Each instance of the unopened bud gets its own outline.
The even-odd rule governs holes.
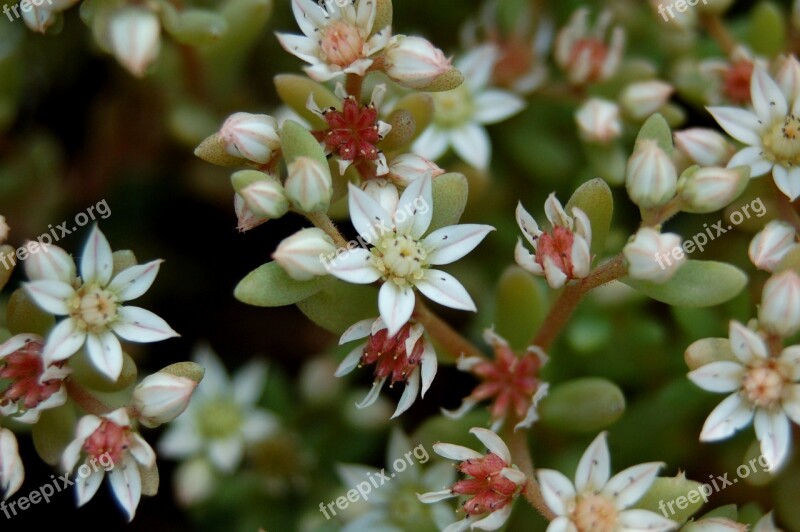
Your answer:
[[[681,239],[679,235],[671,233],[660,233],[648,226],[639,230],[634,237],[623,249],[623,253],[628,263],[628,273],[632,278],[650,281],[656,283],[663,283],[669,280],[686,259],[685,253],[681,247]]]
[[[17,491],[18,491],[22,484],[24,479],[24,471],[22,462],[18,452],[18,445],[15,435],[11,430],[4,428],[0,428],[0,489],[4,496],[3,500],[7,499]]]
[[[152,428],[171,421],[183,413],[188,406],[193,393],[197,386],[199,381],[185,376],[178,376],[163,370],[145,378],[134,390],[132,404],[137,414],[137,418],[142,425]]]
[[[286,194],[296,208],[306,213],[327,211],[332,195],[332,182],[329,167],[320,163],[314,158],[303,156],[295,157],[293,162],[288,165],[288,176],[285,183]]]
[[[751,242],[748,250],[749,258],[757,268],[771,272],[786,255],[796,244],[796,233],[793,227],[782,221],[775,220],[768,223],[761,232],[756,235]]]
[[[405,153],[393,159],[389,167],[389,173],[387,177],[399,186],[406,187],[413,181],[421,178],[429,173],[433,178],[444,173],[440,167],[433,162],[419,155],[410,153]]]
[[[672,199],[676,195],[678,177],[676,169],[669,157],[658,145],[656,141],[647,139],[640,141],[628,161],[626,180],[626,187],[631,200],[640,207],[647,209],[661,207]]]
[[[387,213],[395,212],[399,201],[399,193],[396,187],[390,181],[383,179],[370,179],[362,184],[361,188],[372,198],[385,209]]]
[[[235,172],[231,177],[234,188],[244,201],[248,209],[257,216],[265,216],[271,219],[279,218],[288,212],[289,204],[284,188],[277,178],[264,173],[250,170]]]
[[[683,203],[683,211],[695,213],[707,213],[719,210],[727,206],[743,192],[749,180],[749,167],[728,168],[714,167],[703,168],[692,167],[681,175],[678,185],[678,192]]]
[[[32,4],[30,11],[22,10],[22,17],[25,23],[32,31],[44,34],[57,20],[57,16],[55,12],[51,10],[45,9],[40,5]]]
[[[689,159],[700,166],[723,166],[729,161],[735,150],[725,137],[716,131],[705,128],[692,128],[674,133],[675,146]]]
[[[452,69],[451,61],[446,57],[441,50],[424,38],[401,35],[396,35],[392,39],[385,53],[385,72],[392,80],[405,87],[419,89],[424,88],[432,83],[438,78]]]
[[[787,270],[774,275],[765,283],[762,294],[762,298],[758,313],[760,325],[769,331],[784,337],[788,337],[800,330],[800,276],[792,270]]]
[[[255,214],[247,205],[243,197],[237,193],[234,196],[234,208],[237,219],[237,229],[241,232],[245,232],[254,228],[270,219],[265,216]]]
[[[230,116],[224,123],[219,133],[220,138],[223,143],[228,154],[246,159],[259,164],[266,164],[271,160],[276,151],[280,149],[280,140],[277,121],[272,116],[239,112]]]
[[[139,7],[125,7],[116,11],[111,15],[109,25],[109,32],[111,48],[118,61],[137,77],[143,76],[147,68],[158,56],[160,47],[160,34],[161,28],[158,16],[150,10]]]
[[[310,280],[317,276],[324,276],[328,272],[320,257],[331,257],[337,250],[332,238],[319,228],[306,228],[283,240],[274,252],[273,257],[284,270],[294,279],[300,281]]]
[[[653,80],[634,83],[625,88],[620,98],[622,108],[626,114],[635,120],[643,120],[658,111],[661,107],[665,105],[674,91],[673,87],[669,84],[658,80]]]
[[[606,144],[619,137],[622,132],[622,125],[620,119],[620,110],[616,103],[598,98],[592,98],[580,107],[576,114],[576,120],[579,127],[581,136],[585,141],[602,144]]]

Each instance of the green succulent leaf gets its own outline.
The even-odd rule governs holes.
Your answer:
[[[241,280],[235,289],[234,296],[240,301],[247,304],[262,307],[276,307],[290,305],[303,300],[319,292],[329,279],[322,277],[306,281],[298,281],[291,278],[277,262],[272,261],[261,266],[251,272]]]
[[[637,144],[644,140],[652,140],[656,141],[659,147],[671,156],[673,150],[672,133],[670,127],[664,117],[659,114],[655,114],[649,117],[641,128],[636,140]]]
[[[440,228],[457,224],[463,213],[467,203],[469,192],[468,182],[465,176],[459,173],[446,173],[434,178],[432,184],[433,213],[429,233]]]
[[[740,293],[747,283],[747,275],[741,270],[729,264],[720,262],[689,260],[678,268],[673,277],[668,281],[662,284],[658,284],[647,281],[637,280],[627,277],[620,280],[626,284],[648,296],[656,300],[670,305],[692,307],[714,306],[730,300]]]
[[[684,474],[680,473],[675,477],[668,478],[660,477],[656,479],[642,498],[636,503],[635,508],[647,510],[660,514],[665,510],[661,508],[666,508],[669,513],[666,517],[682,524],[705,504],[705,499],[709,496],[708,490],[701,491],[701,483],[686,478]],[[674,500],[675,504],[668,504]],[[668,506],[664,506],[665,502]]]
[[[377,290],[374,286],[364,285],[357,285],[338,280],[333,280],[315,294],[297,303],[298,308],[310,319],[319,326],[335,334],[340,334],[357,321],[378,316],[377,302],[378,298]]]
[[[569,214],[574,206],[585,212],[591,223],[592,237],[591,252],[593,256],[600,255],[604,248],[605,242],[609,232],[613,215],[613,196],[607,183],[602,178],[596,178],[581,185],[574,193],[567,203],[565,210]]]
[[[54,317],[40,309],[27,294],[24,289],[20,288],[13,292],[8,302],[7,315],[7,324],[8,328],[12,334],[30,333],[45,336],[55,323]]]
[[[764,1],[757,4],[751,13],[749,19],[748,35],[747,39],[755,54],[762,55],[769,57],[782,53],[786,46],[786,16],[783,8],[770,1]]]
[[[61,406],[42,411],[38,422],[32,427],[32,438],[35,449],[44,462],[52,466],[58,465],[64,450],[75,437],[74,433],[77,418],[73,404],[69,402]]]
[[[292,74],[279,74],[274,79],[275,87],[281,100],[294,111],[316,128],[327,128],[327,122],[309,110],[306,106],[309,94],[313,94],[316,104],[322,109],[341,106],[341,100],[325,86],[306,77]]]
[[[611,425],[621,417],[625,409],[625,398],[619,387],[614,383],[606,379],[589,377],[576,379],[553,387],[539,405],[539,412],[542,423],[559,430],[582,433],[595,433]]]
[[[228,24],[224,17],[212,11],[201,9],[187,9],[179,11],[168,2],[162,4],[162,20],[164,29],[179,42],[195,46],[212,44],[219,41],[228,31]]]
[[[502,274],[498,283],[496,298],[495,324],[496,332],[507,340],[512,348],[519,350],[525,348],[543,320],[548,307],[547,301],[539,285],[533,276],[518,266],[512,264]]]
[[[287,120],[283,125],[280,132],[282,154],[287,165],[292,163],[298,157],[309,157],[316,160],[326,171],[328,168],[328,162],[323,149],[320,144],[307,128],[292,120]]]

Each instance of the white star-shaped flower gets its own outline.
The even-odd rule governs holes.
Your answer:
[[[547,505],[558,516],[548,525],[547,532],[617,532],[637,530],[659,531],[676,530],[678,524],[651,511],[639,509],[627,509],[638,501],[649,489],[663,464],[656,462],[645,463],[628,468],[610,478],[610,456],[605,432],[598,435],[584,453],[577,468],[574,484],[564,475],[558,471],[540,468],[537,473],[543,497]]]
[[[753,421],[756,435],[760,443],[762,454],[768,462],[770,470],[779,468],[787,458],[791,443],[791,421],[800,425],[800,346],[793,346],[783,349],[779,356],[773,356],[761,335],[732,320],[729,330],[729,338],[732,351],[738,361],[723,360],[704,365],[689,373],[688,377],[697,385],[705,390],[717,393],[732,393],[713,410],[705,422],[700,437],[700,441],[715,441],[727,438]]]
[[[99,228],[95,226],[83,251],[79,279],[75,277],[75,263],[63,250],[55,246],[50,247],[25,270],[32,281],[24,285],[28,294],[43,310],[57,316],[67,316],[49,333],[43,353],[46,365],[69,358],[85,345],[89,356],[95,367],[110,379],[115,380],[119,377],[123,363],[122,349],[117,336],[128,341],[146,343],[160,341],[178,335],[165,321],[153,313],[140,307],[122,305],[121,303],[138,298],[148,290],[154,281],[162,261],[157,260],[127,268],[113,277],[113,257],[109,243]]]
[[[379,312],[392,336],[412,317],[415,302],[413,287],[419,289],[425,296],[447,307],[476,312],[475,304],[461,283],[450,274],[430,267],[451,263],[463,257],[475,248],[493,228],[487,225],[464,224],[440,228],[423,237],[430,225],[432,217],[432,178],[428,175],[413,182],[404,191],[394,208],[388,210],[360,188],[350,184],[349,206],[352,222],[362,239],[373,247],[369,249],[355,248],[339,255],[330,263],[330,273],[344,281],[360,284],[370,284],[380,279],[384,281],[379,293]]]
[[[791,94],[785,94],[763,67],[756,65],[753,71],[750,88],[753,111],[729,107],[708,107],[709,111],[724,130],[734,138],[748,146],[735,154],[728,164],[729,168],[740,166],[748,166],[752,177],[761,176],[771,171],[775,183],[782,192],[793,201],[800,195],[800,97],[790,101]]]
[[[372,0],[358,0],[353,4],[349,3],[327,10],[322,8],[312,0],[292,0],[292,9],[296,20],[304,35],[277,33],[277,38],[285,50],[310,64],[304,71],[313,79],[320,82],[328,81],[349,73],[364,76],[373,63],[372,57],[387,45],[391,37],[391,29],[387,26],[372,34],[377,11],[376,1]]]
[[[415,153],[432,160],[439,159],[451,145],[458,156],[469,164],[484,171],[488,166],[491,154],[491,145],[489,137],[483,126],[500,122],[521,111],[526,105],[524,100],[510,91],[488,88],[493,68],[498,56],[497,48],[488,44],[471,51],[456,62],[456,67],[464,74],[465,82],[456,89],[431,94],[435,104],[434,121],[419,137],[411,147]]]

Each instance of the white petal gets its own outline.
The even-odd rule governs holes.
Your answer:
[[[239,435],[229,437],[224,439],[212,441],[208,449],[210,459],[222,472],[231,473],[240,464],[244,453],[244,441]]]
[[[133,342],[147,343],[160,341],[169,338],[179,336],[164,320],[148,310],[142,308],[130,306],[118,307],[118,320],[112,324],[113,331],[123,339]]]
[[[352,222],[356,230],[363,239],[370,243],[374,243],[377,238],[392,229],[392,222],[391,217],[380,204],[365,192],[358,187],[349,183],[349,211]]]
[[[430,387],[434,379],[437,372],[438,364],[437,356],[431,343],[425,340],[421,363],[421,376],[422,382],[421,395],[424,399],[425,394]]]
[[[764,341],[758,334],[739,323],[735,321],[731,321],[729,327],[729,336],[731,347],[735,356],[745,364],[751,364],[757,360],[767,358],[768,354],[767,346]]]
[[[59,247],[54,245],[49,245],[41,248],[43,252],[35,254],[25,261],[25,272],[27,276],[31,281],[42,280],[56,280],[61,281],[67,284],[71,284],[75,277],[76,273],[76,267],[73,259],[66,251]]]
[[[495,433],[487,429],[479,427],[473,427],[469,432],[477,437],[485,446],[488,450],[498,456],[507,464],[511,464],[511,455],[509,449],[500,437]]]
[[[130,426],[130,418],[128,414],[127,408],[121,407],[103,416],[103,417],[113,422],[118,425],[123,426]]]
[[[491,530],[489,531],[496,530],[503,526],[510,516],[513,506],[512,504],[508,504],[499,510],[489,513],[489,515],[479,520],[472,524],[472,529]]]
[[[472,118],[479,123],[484,124],[493,124],[504,120],[516,114],[526,107],[525,100],[510,92],[502,90],[490,89],[476,96],[473,103],[475,107],[475,111]]]
[[[429,264],[438,265],[449,264],[463,257],[476,248],[489,233],[495,230],[493,226],[476,224],[462,224],[442,228],[433,232],[424,239],[423,243],[429,250],[428,260]]]
[[[350,326],[342,335],[339,340],[339,346],[352,341],[365,338],[371,334],[371,329],[374,323],[375,319],[369,317],[368,319],[362,320]]]
[[[546,532],[578,532],[576,527],[568,517],[561,516],[551,521],[546,530]]]
[[[397,417],[407,410],[416,400],[419,394],[420,384],[420,369],[418,367],[413,370],[406,383],[404,391],[399,401],[395,411],[391,417],[392,420]]]
[[[321,83],[329,81],[344,75],[344,73],[340,67],[331,65],[324,63],[317,63],[312,66],[303,68],[304,72],[313,80]]]
[[[779,165],[775,165],[773,168],[773,179],[777,187],[792,201],[796,200],[800,195],[800,167],[794,167],[787,171],[785,168]]]
[[[488,84],[499,51],[492,45],[488,44],[477,47],[471,50],[460,58],[457,62],[458,69],[464,74],[465,82],[472,91],[476,93]]]
[[[526,483],[527,479],[526,475],[518,469],[510,468],[503,468],[501,471],[501,475],[505,478],[520,486]]]
[[[728,163],[727,168],[733,168],[739,166],[748,166],[750,169],[750,177],[757,177],[766,174],[769,170],[773,168],[773,163],[763,158],[763,148],[759,146],[749,146],[737,152]]]
[[[786,391],[784,393],[784,397],[782,402],[783,410],[792,421],[800,426],[800,384],[793,384],[788,386]]]
[[[184,421],[180,417],[178,422],[170,424],[158,443],[158,448],[160,455],[167,458],[180,459],[188,457],[199,452],[202,448],[202,441],[200,437],[197,433],[192,422]]]
[[[542,233],[533,217],[524,208],[521,202],[518,202],[515,213],[517,223],[529,244],[536,249],[536,240]]]
[[[314,64],[319,61],[320,48],[315,40],[304,36],[296,35],[285,33],[276,32],[276,36],[280,44],[286,51],[308,63]]]
[[[455,460],[460,462],[465,460],[483,458],[482,454],[472,449],[460,445],[444,443],[437,443],[433,445],[434,452],[447,459]]]
[[[761,142],[759,134],[763,126],[760,124],[757,116],[751,112],[740,109],[727,107],[709,107],[708,110],[723,129],[734,138],[745,144],[753,146],[760,146]]]
[[[199,385],[197,391],[206,397],[213,398],[231,393],[229,379],[227,371],[221,361],[208,344],[200,344],[195,349],[193,355],[193,361],[205,368],[205,373],[203,379]]]
[[[123,355],[120,343],[116,336],[111,331],[105,331],[100,333],[87,335],[86,344],[88,355],[94,367],[107,377],[113,382],[117,380],[121,372],[123,361]]]
[[[548,507],[557,515],[562,516],[569,515],[569,507],[576,496],[575,488],[570,480],[559,471],[546,469],[541,469],[536,472],[544,500]]]
[[[99,488],[105,476],[105,471],[102,469],[98,469],[97,471],[93,471],[90,475],[76,483],[77,506],[80,507],[87,503],[95,494]]]
[[[547,394],[549,390],[549,384],[541,382],[538,387],[532,398],[532,400],[524,419],[517,423],[514,428],[515,431],[521,428],[528,428],[539,419],[538,410],[538,404]]]
[[[111,248],[106,238],[96,225],[95,225],[83,250],[83,255],[81,259],[80,271],[82,280],[86,284],[93,282],[98,282],[101,286],[105,286],[110,282],[113,271],[113,258]]]
[[[86,333],[78,329],[75,322],[72,318],[67,318],[56,325],[47,338],[43,352],[44,359],[49,363],[66,359],[78,351],[83,345],[86,339]]]
[[[538,275],[544,275],[544,270],[536,261],[535,255],[530,253],[525,247],[521,239],[518,239],[515,249],[514,255],[515,261],[520,267],[533,274]]]
[[[109,473],[109,481],[113,492],[120,505],[127,515],[130,522],[133,519],[141,497],[141,479],[138,467],[132,457],[126,455],[123,460],[123,464],[115,464],[115,467]]]
[[[457,496],[449,489],[445,489],[439,491],[433,492],[429,492],[422,494],[416,494],[419,500],[424,503],[433,503],[450,498]]]
[[[37,341],[41,342],[43,340],[40,336],[32,334],[17,334],[0,345],[0,360],[20,349],[28,343],[33,341]]]
[[[292,10],[299,27],[306,36],[312,38],[317,38],[316,29],[323,28],[326,24],[325,15],[318,5],[312,0],[292,0]]]
[[[560,226],[572,229],[573,220],[566,212],[554,193],[550,193],[545,203],[544,208],[546,216],[553,226]]]
[[[776,118],[784,119],[788,112],[788,106],[785,97],[779,87],[769,75],[763,67],[756,66],[751,77],[751,97],[754,110],[763,123],[770,123]]]
[[[464,161],[480,170],[487,170],[491,152],[491,143],[488,135],[485,129],[480,125],[473,123],[468,123],[451,132],[451,142],[455,151]]]
[[[3,500],[6,500],[19,490],[24,480],[24,471],[23,464],[19,455],[17,440],[15,434],[11,430],[4,428],[0,428],[0,490],[3,494]]]
[[[731,361],[720,361],[707,364],[689,373],[687,377],[698,386],[708,391],[719,393],[726,393],[731,392],[740,388],[744,369],[741,364]]]
[[[450,410],[442,408],[440,410],[443,415],[449,418],[454,419],[458,419],[462,417],[468,412],[472,410],[478,402],[473,400],[464,399],[462,403],[458,408],[454,410]]]
[[[590,245],[584,238],[579,235],[575,235],[573,239],[573,243],[571,251],[571,258],[573,265],[573,277],[580,278],[586,277],[589,273],[591,268],[591,258]]]
[[[610,458],[609,451],[606,440],[606,432],[601,432],[585,451],[580,461],[576,472],[575,483],[575,487],[579,492],[592,491],[600,491],[608,481],[610,474]]]
[[[138,265],[127,268],[118,274],[111,282],[108,287],[109,290],[116,294],[120,301],[129,301],[137,298],[146,293],[154,281],[158,273],[162,260],[155,260],[143,265]]]
[[[664,463],[651,462],[630,467],[615,475],[611,478],[602,490],[602,494],[615,500],[616,509],[621,510],[635,504],[647,491],[655,480],[660,468],[664,466]]]
[[[461,283],[450,274],[444,271],[431,269],[426,271],[422,280],[416,282],[416,286],[425,296],[434,301],[448,307],[463,310],[476,312],[477,309],[471,297]]]
[[[618,530],[621,532],[646,532],[676,530],[678,526],[675,522],[653,512],[639,509],[621,511],[618,516]]]
[[[280,424],[279,419],[274,415],[262,409],[254,409],[247,413],[241,428],[245,441],[250,443],[262,441],[276,432]]]
[[[380,272],[375,267],[372,261],[372,254],[368,250],[361,248],[355,248],[337,254],[336,258],[332,259],[329,265],[329,270],[332,275],[344,281],[357,284],[369,284],[378,280],[381,276]]]
[[[400,288],[392,282],[385,282],[381,287],[379,291],[379,299],[378,304],[381,317],[387,326],[389,336],[394,336],[408,321],[412,315],[415,303],[415,298],[413,290],[407,287]]]
[[[448,132],[440,129],[434,124],[430,126],[416,139],[412,145],[413,152],[432,161],[440,158],[447,150],[450,144],[450,137]]]
[[[706,420],[700,435],[700,441],[714,441],[724,439],[732,435],[738,430],[747,425],[753,417],[753,411],[751,407],[743,401],[738,393],[734,393],[729,396],[718,405],[711,413]]]
[[[342,361],[337,368],[334,374],[337,377],[341,377],[349,373],[357,367],[363,355],[365,344],[361,344],[350,352]]]
[[[562,287],[568,279],[567,275],[560,268],[553,260],[550,256],[545,256],[543,261],[544,267],[543,269],[548,283],[551,288],[557,289]]]
[[[788,455],[791,442],[791,428],[789,420],[782,410],[771,412],[759,409],[755,412],[754,427],[756,436],[760,443],[761,453],[769,465],[768,470],[774,470],[782,466]]]
[[[426,232],[430,225],[433,211],[432,188],[432,177],[427,172],[422,178],[414,180],[404,191],[399,200],[394,216],[398,233],[406,234],[418,240]],[[402,213],[404,217],[400,218]]]
[[[49,280],[40,280],[23,284],[25,289],[34,302],[46,312],[57,315],[65,315],[69,314],[69,309],[66,302],[75,294],[74,289],[69,285],[61,281]]]
[[[240,405],[247,406],[255,404],[262,394],[267,375],[267,364],[262,360],[254,360],[239,368],[236,372],[233,379],[233,397],[235,402]]]
[[[130,454],[138,463],[147,468],[154,467],[156,460],[156,454],[152,448],[139,433],[131,433],[132,442],[129,451]]]
[[[374,381],[372,386],[366,397],[360,402],[356,403],[356,407],[360,409],[366,408],[370,406],[375,403],[379,396],[381,390],[387,378],[385,376],[384,378]]]

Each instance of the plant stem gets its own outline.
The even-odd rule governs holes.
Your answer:
[[[109,413],[113,410],[96,398],[72,378],[68,378],[65,382],[66,389],[70,398],[82,408],[86,413],[94,415],[101,415]]]
[[[567,323],[570,317],[582,299],[585,293],[597,287],[622,277],[626,272],[623,256],[619,254],[612,259],[602,264],[581,281],[567,285],[551,309],[531,344],[547,350]]]
[[[726,55],[730,56],[736,46],[736,40],[732,37],[723,23],[719,16],[711,14],[701,14],[700,19],[702,24],[709,34],[715,40]]]
[[[483,353],[475,346],[429,309],[424,303],[418,295],[417,297],[413,317],[424,327],[426,332],[433,338],[457,360],[460,356],[475,357],[484,357]]]
[[[535,476],[533,464],[527,441],[527,431],[522,430],[514,431],[513,428],[509,428],[505,439],[508,443],[512,456],[514,462],[526,476],[527,482],[523,488],[522,493],[527,501],[540,513],[548,520],[552,521],[556,516],[550,508],[546,504],[542,495],[540,486],[537,481]],[[508,427],[513,427],[513,424],[509,424]]]
[[[346,76],[345,88],[347,93],[352,96],[356,98],[356,100],[360,101],[361,97],[362,88],[364,77],[357,74],[353,74],[351,73]]]
[[[346,248],[348,244],[346,240],[327,214],[323,212],[318,212],[314,213],[303,213],[315,226],[321,229],[333,239],[335,244],[340,247]]]

